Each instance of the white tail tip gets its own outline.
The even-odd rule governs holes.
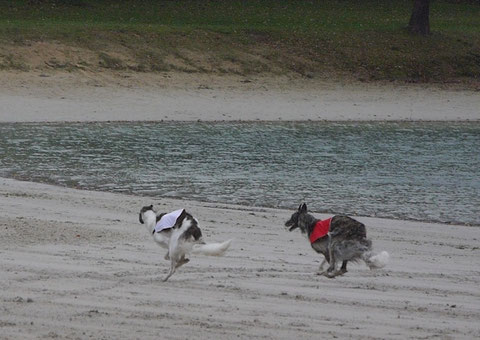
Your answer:
[[[371,269],[379,269],[384,267],[388,264],[389,260],[390,257],[388,252],[384,251],[381,252],[369,258],[369,265]]]
[[[231,244],[232,240],[231,239],[221,243],[212,243],[200,245],[195,245],[192,250],[193,253],[201,254],[211,256],[220,256],[224,254]]]

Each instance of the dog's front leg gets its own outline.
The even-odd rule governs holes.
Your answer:
[[[318,276],[319,275],[325,275],[326,273],[326,272],[323,268],[325,264],[326,263],[330,263],[330,258],[328,250],[328,242],[326,248],[327,246],[326,252],[323,253],[324,257],[324,258],[319,268]]]
[[[332,260],[329,267],[325,273],[325,276],[329,278],[332,278],[338,275],[336,271],[336,266],[334,260]]]
[[[177,267],[177,261],[176,261],[172,259],[171,262],[171,266],[169,272],[165,278],[162,280],[165,282],[173,275]]]
[[[343,274],[347,272],[347,262],[349,262],[344,260],[342,263],[342,265],[340,269],[341,274]]]
[[[327,270],[325,273],[325,276],[329,278],[333,278],[341,274],[341,272],[336,270],[336,261],[335,257],[332,257],[329,268]]]
[[[331,265],[333,262],[333,266],[330,266],[327,271],[325,275],[330,278],[341,275],[345,274],[347,271],[347,263],[348,261],[343,260],[342,263],[340,270],[335,269],[337,268],[336,263],[340,260],[337,260],[342,258],[341,252],[339,248],[340,244],[333,243],[331,249],[332,256],[331,259]]]
[[[190,260],[186,258],[185,259],[185,255],[183,255],[176,265],[176,268],[178,268],[184,264],[188,263]]]
[[[327,277],[332,278],[335,276],[336,262],[336,260],[333,249],[336,243],[332,242],[330,234],[328,234],[328,255],[330,262],[329,260],[330,265],[325,274]]]
[[[330,263],[330,260],[328,246],[329,244],[328,235],[312,244],[312,248],[318,253],[322,254],[325,257],[320,265],[319,270],[316,275],[323,275],[325,274],[324,267],[325,263]]]
[[[327,262],[325,258],[324,258],[320,265],[319,270],[320,273],[323,272],[323,268],[326,262]]]

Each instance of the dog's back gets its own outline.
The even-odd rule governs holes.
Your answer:
[[[336,215],[331,219],[330,230],[330,236],[338,240],[358,240],[358,241],[366,239],[366,228],[364,224],[354,219],[347,216],[341,215]]]
[[[356,261],[362,258],[363,254],[371,250],[372,242],[366,238],[366,228],[364,224],[350,217],[342,215],[337,215],[332,218],[330,230],[331,245],[334,249],[334,255],[338,261]]]

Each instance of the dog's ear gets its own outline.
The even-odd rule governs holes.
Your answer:
[[[307,212],[307,207],[306,203],[303,203],[303,206],[302,204],[299,210],[301,212]]]
[[[139,213],[139,221],[141,224],[145,224],[144,223],[142,216],[142,213]]]
[[[301,203],[298,208],[299,213],[300,212],[302,208],[303,205]]]

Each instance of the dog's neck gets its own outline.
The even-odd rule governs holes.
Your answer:
[[[150,234],[152,234],[155,228],[156,224],[156,215],[154,211],[150,210],[149,210],[143,213],[143,219],[145,226]]]
[[[318,220],[314,216],[307,213],[304,213],[299,216],[299,220],[298,223],[302,231],[306,233],[308,237],[309,237],[313,230],[315,225]]]

